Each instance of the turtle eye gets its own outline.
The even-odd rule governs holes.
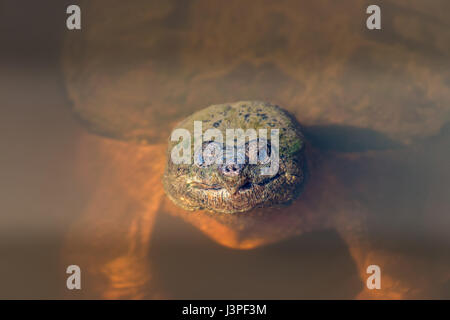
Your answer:
[[[223,147],[220,143],[212,141],[207,141],[209,142],[204,142],[201,149],[196,151],[194,155],[195,163],[197,166],[202,168],[207,167],[213,164],[221,164],[223,159]]]
[[[246,153],[245,146],[238,146],[236,149],[236,164],[242,164],[246,163],[247,158]]]
[[[269,157],[267,148],[261,148],[259,152],[258,160],[260,164],[268,164],[270,161],[270,155]]]
[[[205,167],[204,163],[203,158],[202,152],[196,152],[194,155],[194,164],[198,167]]]
[[[251,140],[253,141],[249,141],[247,150],[246,155],[248,157],[250,165],[251,164],[257,164],[258,158],[258,141],[256,140]]]
[[[223,147],[220,143],[214,142],[209,142],[206,146],[203,151],[203,157],[204,163],[208,166],[214,164],[220,164],[222,163],[223,155]]]
[[[247,157],[249,158],[249,162],[252,164],[266,164],[270,162],[271,146],[270,142],[268,140],[260,138],[260,139],[249,141],[247,151]]]

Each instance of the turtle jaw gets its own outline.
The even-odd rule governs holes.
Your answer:
[[[268,179],[257,183],[250,180],[235,188],[230,188],[230,186],[216,185],[207,185],[200,183],[189,181],[184,177],[179,177],[172,179],[166,176],[164,185],[166,192],[172,201],[184,209],[191,211],[204,209],[214,213],[223,213],[230,214],[247,212],[256,208],[268,207],[291,200],[287,195],[292,194],[291,189],[295,188],[295,184],[289,183],[285,172],[279,172],[278,174]]]

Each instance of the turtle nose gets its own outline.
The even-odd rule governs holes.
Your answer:
[[[226,164],[222,166],[221,166],[220,170],[222,174],[223,175],[227,177],[234,177],[240,175],[241,171],[242,172],[244,165],[242,164],[237,164],[233,163],[231,164]]]

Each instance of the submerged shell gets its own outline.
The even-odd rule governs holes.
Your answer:
[[[63,64],[69,97],[73,102],[73,111],[94,131],[113,138],[161,143],[176,123],[204,106],[219,102],[252,99],[275,101],[299,118],[305,126],[336,124],[372,129],[403,143],[434,135],[450,118],[450,70],[448,62],[450,51],[450,28],[446,27],[450,2],[446,0],[422,1],[384,0],[383,7],[388,14],[383,18],[383,32],[369,31],[361,26],[368,1],[312,1],[308,0],[260,1],[257,6],[251,1],[231,0],[213,4],[209,1],[146,0],[133,2],[133,6],[124,1],[109,1],[106,11],[103,1],[83,1],[80,6],[90,14],[83,16],[84,32],[68,33],[64,51]]]

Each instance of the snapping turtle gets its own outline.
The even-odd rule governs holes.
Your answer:
[[[254,251],[315,230],[334,230],[345,243],[356,265],[360,283],[365,283],[367,266],[377,264],[383,271],[382,290],[368,290],[364,284],[345,296],[397,298],[428,296],[424,293],[438,283],[448,281],[448,262],[443,255],[427,266],[436,271],[428,277],[417,278],[411,267],[411,261],[398,254],[397,236],[412,225],[420,234],[421,213],[435,207],[442,213],[449,206],[443,193],[433,194],[418,204],[410,199],[426,193],[434,181],[424,177],[438,160],[427,155],[439,152],[444,153],[448,134],[436,135],[449,117],[448,71],[439,64],[448,54],[448,32],[440,30],[431,44],[427,35],[412,35],[401,21],[435,32],[443,20],[439,17],[429,20],[427,8],[418,2],[412,19],[401,4],[385,3],[392,13],[383,19],[394,29],[388,36],[368,34],[358,25],[365,1],[348,3],[297,1],[278,3],[265,2],[255,7],[237,0],[212,4],[208,1],[159,2],[145,1],[132,10],[124,11],[122,2],[108,3],[107,11],[98,1],[80,4],[89,13],[83,21],[89,28],[68,35],[63,57],[66,82],[75,114],[87,128],[99,136],[84,135],[80,144],[80,165],[92,187],[93,195],[84,215],[74,227],[66,246],[70,262],[81,264],[102,297],[155,297],[177,295],[173,291],[163,292],[154,259],[147,258],[154,252],[155,217],[157,212],[168,212],[188,222],[224,247]],[[175,207],[164,194],[162,180],[167,162],[167,137],[178,121],[209,104],[243,99],[261,99],[278,103],[302,123],[306,144],[299,145],[294,171],[307,168],[311,175],[306,185],[301,177],[286,189],[274,188],[268,195],[268,202],[258,207],[251,201],[227,201],[218,206],[197,204],[198,196],[191,197],[189,206],[178,200],[187,192],[177,180],[174,185],[170,163],[164,179],[168,192],[178,204],[198,210],[191,212]],[[262,272],[260,280],[276,276],[278,285],[286,290],[299,274],[288,272],[284,283],[285,267]],[[213,194],[219,183],[207,180],[206,186],[196,183],[201,194]],[[305,250],[290,250],[289,257],[303,256]],[[321,12],[324,20],[319,23],[311,12]],[[193,267],[186,278],[199,279]],[[272,204],[292,200],[290,205],[276,207]],[[250,190],[257,190],[258,184],[251,179]],[[226,270],[215,267],[225,279]],[[283,298],[283,289],[272,293]],[[224,268],[233,266],[232,261],[225,261]],[[180,231],[169,229],[173,237]],[[245,113],[234,119],[245,120]],[[301,197],[293,200],[303,187]],[[182,244],[189,238],[177,238]],[[183,272],[179,267],[172,276]],[[303,134],[294,133],[302,141]],[[321,36],[310,36],[313,31]]]

